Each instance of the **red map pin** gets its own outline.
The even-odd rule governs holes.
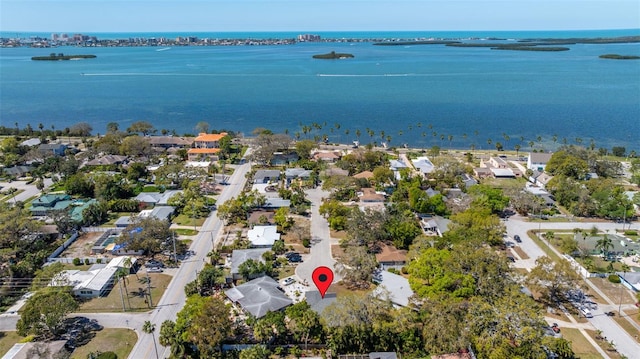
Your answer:
[[[315,269],[312,274],[312,279],[314,283],[318,289],[320,293],[322,298],[324,298],[326,292],[332,283],[334,276],[333,271],[329,268],[325,266],[320,266]]]

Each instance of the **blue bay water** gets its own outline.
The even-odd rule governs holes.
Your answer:
[[[26,48],[0,49],[0,125],[13,127],[14,123],[60,129],[82,121],[91,123],[95,132],[104,133],[107,122],[118,122],[123,130],[134,121],[145,120],[152,122],[157,129],[176,129],[179,133],[194,132],[195,123],[206,121],[214,128],[250,133],[255,127],[264,127],[277,131],[301,132],[300,124],[327,123],[323,130],[332,140],[347,142],[355,139],[355,131],[360,129],[362,142],[370,141],[366,128],[391,136],[391,145],[406,143],[416,146],[449,145],[468,148],[474,142],[479,149],[489,147],[487,140],[500,141],[510,149],[524,137],[524,145],[539,136],[549,145],[554,134],[571,142],[580,136],[586,144],[592,137],[598,146],[620,145],[640,151],[640,61],[603,60],[597,57],[602,54],[640,55],[640,44],[570,45],[570,52],[501,51],[484,48],[455,48],[442,45],[402,46],[374,46],[369,43],[305,43],[279,46],[182,47],[75,48],[37,49]],[[449,33],[333,33],[330,37],[387,37],[406,38],[430,36],[447,38],[490,37],[506,38],[623,36],[638,34],[638,30],[628,30],[587,32]],[[30,56],[46,55],[52,52],[97,55],[97,59],[53,62],[31,62]],[[352,53],[356,58],[332,61],[311,59],[312,55],[331,51]],[[287,38],[279,33],[261,33],[218,37]],[[138,37],[184,36],[188,34],[114,34],[113,38]],[[503,133],[512,138],[505,143]],[[380,135],[372,139],[381,142]]]

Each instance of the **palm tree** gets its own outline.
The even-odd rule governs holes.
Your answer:
[[[608,257],[607,256],[609,250],[614,248],[614,246],[611,239],[606,235],[605,234],[602,238],[597,241],[595,248],[598,249],[603,253],[604,257]]]
[[[514,148],[516,151],[516,155],[518,158],[519,152],[519,151],[521,147],[519,144],[516,144],[514,147]]]
[[[623,275],[623,276],[627,274],[626,273],[630,271],[630,266],[625,263],[623,263],[621,267],[622,270],[624,274]],[[622,301],[623,289],[624,287],[621,283],[620,288],[620,296],[619,313],[617,314],[621,315],[621,309]]]
[[[154,333],[156,328],[155,324],[154,324],[147,320],[146,322],[145,320],[143,327],[142,326],[142,331],[147,334],[151,334],[153,339],[156,357],[156,359],[159,359],[156,341],[155,340],[155,335]]]
[[[128,272],[129,271],[124,268],[120,268],[116,273],[116,277],[119,282],[120,288],[121,298],[122,296],[122,284],[124,284],[125,291],[128,304],[130,309],[131,309],[130,299],[129,297],[127,285],[128,280],[127,276]],[[124,299],[122,298],[123,307],[123,311],[127,310],[126,309],[124,305]],[[122,280],[121,282],[119,281]]]

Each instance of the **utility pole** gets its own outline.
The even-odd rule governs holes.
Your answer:
[[[196,227],[195,214],[195,205],[192,201],[192,218],[194,226],[194,231],[196,231]]]
[[[173,248],[174,256],[174,260],[177,266],[178,261],[177,259],[176,244],[175,237],[175,233],[173,230],[172,233]]]
[[[147,284],[147,288],[149,299],[149,306],[150,308],[153,307],[152,297],[151,292],[150,283],[150,279],[147,271],[144,272],[146,272]]]

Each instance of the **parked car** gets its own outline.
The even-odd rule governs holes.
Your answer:
[[[514,262],[516,261],[515,257],[511,256],[507,256],[507,258],[510,262]]]
[[[518,243],[522,243],[522,241],[519,235],[514,235],[514,240]]]
[[[150,267],[152,268],[147,268],[146,272],[147,271],[149,273],[159,273],[163,272],[163,269],[159,267]]]
[[[297,252],[288,252],[284,254],[286,258],[290,258],[292,256],[299,256],[301,255]]]
[[[164,263],[161,262],[156,260],[150,260],[145,263],[145,267],[149,268],[152,267],[164,267]]]
[[[604,313],[608,316],[612,316],[611,317],[615,316],[615,312],[611,311]]]
[[[283,285],[287,286],[288,285],[295,283],[297,281],[294,278],[290,277],[288,278],[287,278],[283,281]]]
[[[300,255],[294,256],[296,255],[288,257],[288,261],[294,263],[302,262],[302,257]]]

